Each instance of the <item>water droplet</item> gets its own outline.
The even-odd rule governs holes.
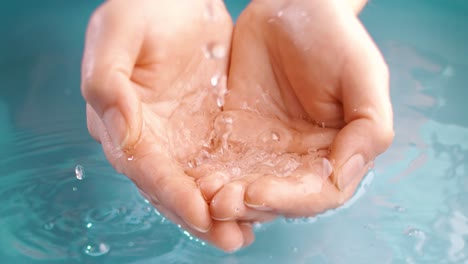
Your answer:
[[[355,108],[354,107],[353,112],[356,112],[358,110]]]
[[[259,230],[263,227],[262,223],[258,222],[254,222],[252,225],[253,229],[255,230]]]
[[[375,229],[375,225],[373,224],[367,223],[369,224],[365,224],[364,227],[363,225],[364,229]]]
[[[453,77],[455,74],[455,70],[452,68],[454,67],[448,66],[447,67],[446,66],[442,72],[442,76],[447,77]]]
[[[184,229],[183,234],[189,238],[191,240],[193,240],[193,236],[187,231],[185,230]]]
[[[405,229],[405,233],[407,236],[420,238],[425,237],[425,236],[424,232],[416,228],[413,228],[411,227],[406,230]]]
[[[72,189],[75,193],[78,189],[77,187],[73,187]]]
[[[87,227],[88,229],[92,227],[94,225],[90,222],[89,221],[86,225],[86,229]]]
[[[272,140],[275,141],[279,141],[280,139],[280,137],[278,133],[274,132],[272,132],[271,137],[272,135]]]
[[[297,253],[299,251],[297,247],[293,247],[291,251],[294,253]]]
[[[233,122],[233,121],[232,117],[225,117],[224,120],[225,123],[228,124],[232,124]]]
[[[277,16],[280,17],[284,16],[283,15],[283,11],[281,10],[277,12]]]
[[[45,224],[44,225],[44,229],[47,230],[51,230],[53,229],[55,225],[54,222],[49,222]]]
[[[241,169],[238,167],[234,167],[231,169],[231,173],[235,176],[240,176],[241,172]]]
[[[321,127],[324,128],[325,128],[325,122],[321,122]]]
[[[189,160],[187,164],[187,165],[189,168],[193,168],[197,167],[197,165],[196,160]]]
[[[405,212],[406,210],[407,209],[401,206],[397,205],[394,207],[394,209],[395,211],[400,212]]]
[[[221,77],[221,76],[217,74],[213,76],[210,80],[211,85],[214,87],[216,87],[219,83],[219,81]]]
[[[84,169],[82,165],[76,165],[75,170],[75,174],[77,179],[80,180],[84,179],[85,177]]]
[[[236,213],[239,213],[240,212],[240,208],[236,207],[235,210]]]
[[[292,223],[290,224],[300,223],[300,222],[299,218],[286,218],[284,219],[286,223]]]
[[[220,59],[224,58],[227,54],[227,50],[226,47],[220,44],[214,43],[209,43],[203,49],[205,57],[209,59]]]
[[[110,247],[108,244],[104,243],[99,243],[97,244],[90,244],[86,245],[84,249],[84,253],[90,256],[95,257],[101,256],[106,254],[110,251]]]
[[[132,155],[128,157],[127,160],[129,161],[133,161],[134,160],[134,156]]]
[[[218,96],[217,99],[217,106],[219,107],[223,107],[224,105],[224,95],[222,96]]]

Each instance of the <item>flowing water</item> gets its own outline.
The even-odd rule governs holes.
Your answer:
[[[234,254],[225,254],[191,236],[161,216],[145,201],[127,178],[116,173],[107,162],[98,144],[88,135],[85,119],[85,105],[79,90],[80,64],[84,31],[91,12],[98,5],[99,1],[44,1],[20,0],[0,4],[0,164],[0,263],[298,263],[468,263],[468,121],[466,101],[468,97],[468,5],[462,0],[371,1],[361,17],[382,50],[390,66],[392,97],[394,103],[396,138],[390,150],[381,156],[352,201],[342,208],[312,219],[281,219],[272,223],[256,226],[256,242],[251,246]],[[247,1],[226,1],[232,13],[236,16]],[[215,78],[210,81],[215,87],[219,80]]]

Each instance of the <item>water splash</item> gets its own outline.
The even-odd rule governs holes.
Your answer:
[[[82,165],[76,165],[75,170],[75,175],[78,180],[83,180],[85,178],[85,174],[84,169]]]
[[[217,73],[210,78],[210,83],[212,87],[213,87],[217,97],[216,99],[216,103],[219,108],[223,107],[225,102],[225,96],[227,92],[226,82],[227,78],[224,74],[221,74]]]
[[[280,137],[278,133],[274,132],[272,132],[271,137],[272,140],[275,141],[279,141],[280,139]]]
[[[423,251],[423,248],[426,242],[426,234],[422,230],[412,227],[408,227],[404,232],[407,236],[412,237],[416,239],[416,242],[414,246],[414,250],[419,254],[421,255]]]
[[[213,42],[209,43],[203,47],[203,51],[205,58],[210,59],[222,59],[226,57],[227,53],[227,47],[221,44]]]
[[[210,80],[210,84],[213,86],[211,87],[215,87],[218,86],[221,76],[218,74],[214,75]]]
[[[94,244],[87,244],[84,248],[84,252],[85,254],[93,257],[97,257],[105,255],[108,253],[109,253],[110,249],[111,248],[109,244],[102,242]]]
[[[49,222],[45,224],[44,225],[44,229],[47,230],[52,230],[54,228],[55,224],[54,222]]]
[[[220,108],[224,106],[225,100],[224,101],[224,96],[218,96],[216,102],[218,107],[220,107]]]

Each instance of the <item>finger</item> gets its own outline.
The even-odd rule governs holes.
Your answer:
[[[356,177],[350,185],[344,192],[340,192],[335,186],[329,178],[324,180],[318,176],[321,166],[317,166],[314,173],[301,171],[296,174],[289,177],[280,177],[269,175],[260,178],[247,187],[245,197],[245,203],[250,207],[259,210],[265,210],[290,217],[314,216],[327,210],[333,208],[340,206],[352,196],[361,179],[366,174],[367,170],[361,170],[360,177]],[[328,172],[321,172],[325,174],[329,173],[331,166],[327,165],[329,167]]]
[[[118,12],[121,5],[108,2],[97,9],[90,21],[87,31],[82,66],[82,92],[84,97],[104,122],[106,128],[115,147],[124,149],[129,145],[133,145],[138,139],[141,128],[141,119],[140,106],[130,81],[133,68],[143,41],[143,28],[142,19],[133,16],[138,13],[130,10],[123,12]]]
[[[244,243],[243,246],[246,247],[252,244],[255,240],[255,236],[253,230],[252,224],[249,222],[238,222],[239,224],[239,226],[243,234],[244,239]]]
[[[227,183],[229,182],[229,176],[224,172],[220,171],[216,171],[216,172],[210,174],[204,177],[197,179],[197,183],[199,187],[201,192],[206,200],[206,201],[211,202],[216,193]]]
[[[230,178],[223,164],[212,160],[203,162],[202,164],[198,164],[195,161],[191,168],[186,170],[187,175],[193,177],[198,185],[203,196],[208,203],[210,202],[217,191],[223,187],[223,185],[229,182]]]
[[[130,177],[141,190],[180,218],[191,228],[200,232],[208,232],[212,226],[212,222],[208,206],[193,178],[188,176],[183,172],[182,168],[171,159],[167,157],[162,153],[154,153],[143,157],[139,157],[132,161],[128,161],[124,169],[124,173]]]
[[[239,226],[235,221],[223,222],[214,222],[212,228],[207,233],[202,233],[186,225],[185,222],[166,208],[160,205],[155,205],[158,211],[173,222],[180,225],[183,229],[188,231],[192,235],[197,237],[227,252],[233,252],[238,250],[244,246],[251,244],[254,236],[251,227]]]
[[[169,209],[189,226],[193,229],[202,232],[208,232],[212,224],[208,206],[196,184],[193,178],[186,175],[181,167],[171,158],[166,156],[168,153],[161,153],[158,144],[154,145],[144,141],[138,149],[138,152],[145,154],[130,160],[119,153],[116,153],[114,149],[110,147],[111,143],[108,134],[106,130],[99,130],[103,148],[107,158],[116,170],[128,176],[140,189],[144,193],[146,197],[150,197],[152,201],[158,201],[159,204]],[[102,123],[97,127],[103,127],[102,120],[97,120],[97,124]],[[156,145],[156,149],[151,147]]]
[[[394,137],[392,109],[389,92],[389,73],[383,58],[378,49],[360,24],[356,25],[358,37],[353,45],[360,48],[348,53],[348,61],[343,70],[341,84],[341,94],[343,105],[345,126],[337,135],[332,145],[330,158],[334,161],[335,172],[333,178],[339,189],[344,190],[354,177],[358,177],[364,166],[389,147]]]
[[[220,221],[233,221],[231,220],[254,222],[263,222],[270,221],[276,218],[276,214],[265,211],[257,210],[247,207],[244,202],[245,190],[249,184],[248,179],[244,178],[243,179],[228,183],[216,194],[210,204],[210,211],[213,219]],[[255,178],[259,177],[261,175],[255,175]]]

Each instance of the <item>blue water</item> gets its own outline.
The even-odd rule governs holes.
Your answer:
[[[375,0],[370,2],[361,17],[382,50],[391,69],[391,90],[395,113],[396,139],[390,150],[380,157],[354,200],[347,207],[312,220],[287,221],[283,219],[257,227],[255,244],[234,254],[225,254],[193,238],[155,212],[139,195],[132,183],[109,166],[98,144],[91,139],[86,130],[84,103],[79,90],[80,63],[85,27],[90,14],[100,1],[47,1],[19,0],[0,3],[0,263],[400,263],[468,263],[468,121],[466,100],[468,96],[468,2],[461,0]],[[229,8],[236,16],[247,1],[228,1]],[[78,180],[75,176],[76,164],[84,167],[84,179]]]

